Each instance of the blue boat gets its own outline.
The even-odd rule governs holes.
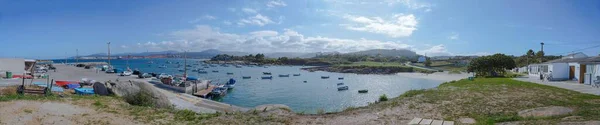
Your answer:
[[[250,79],[252,77],[250,76],[242,76],[243,79]]]
[[[337,83],[338,87],[340,85],[344,85],[344,83]]]
[[[92,88],[76,88],[74,89],[76,93],[76,94],[83,95],[93,95],[94,93],[94,89]]]
[[[73,84],[67,84],[66,87],[68,89],[80,88],[81,87],[80,84],[76,83],[71,83]]]
[[[186,81],[196,81],[199,79],[196,77],[188,76],[186,79]]]
[[[202,74],[206,74],[208,72],[206,71],[198,71],[198,73]]]
[[[236,81],[236,79],[235,81],[233,78],[229,79],[229,81],[223,86],[229,89],[233,89],[235,87]]]
[[[270,76],[264,76],[260,78],[264,79],[272,79],[274,77]]]
[[[293,76],[300,76],[302,74],[293,74]]]
[[[233,73],[229,72],[225,74],[229,75],[233,75]]]
[[[286,75],[282,74],[279,74],[279,77],[289,77],[289,74],[284,74]]]

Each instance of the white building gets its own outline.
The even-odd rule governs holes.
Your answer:
[[[549,61],[545,63],[539,64],[533,64],[528,66],[529,75],[532,76],[538,77],[542,74],[546,75],[551,74],[552,78],[554,78],[550,80],[570,80],[575,82],[580,83],[590,84],[593,80],[597,80],[597,76],[600,76],[600,56],[590,57],[582,53],[574,53],[576,54],[571,54],[564,57],[560,59]]]
[[[426,61],[426,57],[424,56],[420,56],[422,57],[419,57],[417,61],[418,63],[422,63]]]
[[[0,58],[0,77],[5,78],[7,72],[11,72],[14,75],[21,75],[25,73],[30,74],[35,64],[35,60],[18,58]]]

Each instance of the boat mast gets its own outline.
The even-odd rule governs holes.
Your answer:
[[[107,43],[108,53],[108,63],[109,67],[113,67],[111,66],[110,57],[110,42]]]
[[[184,51],[184,76],[183,74],[184,78],[187,78],[187,59],[186,55],[187,53],[186,52],[188,51]]]

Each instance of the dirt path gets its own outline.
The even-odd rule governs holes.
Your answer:
[[[142,124],[137,122],[129,116],[121,115],[112,113],[98,112],[94,109],[89,107],[84,107],[76,105],[70,104],[67,102],[52,102],[30,101],[12,101],[8,102],[0,102],[0,124],[13,125],[38,125],[42,124],[47,125],[59,125],[82,124],[94,124],[127,125],[131,125]]]

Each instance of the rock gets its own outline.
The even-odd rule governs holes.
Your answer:
[[[567,116],[569,117],[565,117],[560,120],[567,121],[575,121],[586,120],[581,116]]]
[[[281,104],[264,104],[266,105],[261,105],[257,106],[252,110],[249,111],[257,110],[255,111],[267,112],[275,110],[284,110],[289,112],[290,110],[291,112],[291,108],[289,106]]]
[[[570,113],[573,112],[573,109],[565,107],[559,106],[550,106],[548,107],[542,107],[524,110],[519,112],[518,111],[518,115],[522,117],[548,117],[552,116],[565,115]]]
[[[475,124],[476,122],[476,120],[472,118],[459,118],[458,121],[459,123],[466,124]]]
[[[170,107],[171,105],[170,101],[168,99],[163,93],[159,91],[149,83],[142,81],[131,80],[129,81],[121,81],[113,84],[113,83],[107,85],[107,87],[111,93],[113,93],[118,96],[123,97],[131,96],[139,93],[140,92],[147,92],[152,98],[152,102],[155,107],[164,108]]]

